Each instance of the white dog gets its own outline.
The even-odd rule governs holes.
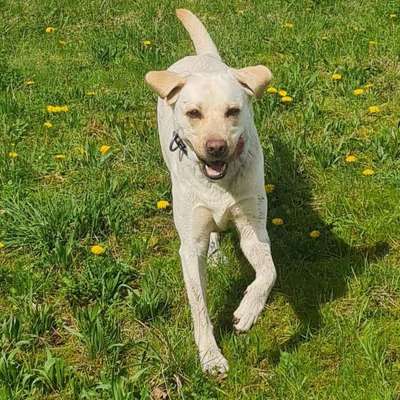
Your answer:
[[[271,70],[261,65],[238,69],[230,68],[222,62],[215,45],[201,22],[189,10],[179,9],[176,13],[190,35],[198,55],[185,57],[164,71],[151,71],[146,74],[145,80],[158,95],[158,125],[163,156],[170,172],[172,184],[174,221],[181,241],[180,254],[185,282],[193,318],[195,340],[198,347],[203,371],[222,373],[228,371],[228,364],[217,345],[206,305],[206,257],[218,249],[218,232],[225,230],[231,222],[239,232],[241,249],[256,272],[255,280],[249,285],[241,302],[234,314],[234,327],[239,332],[246,332],[257,319],[263,309],[277,276],[271,254],[269,238],[266,229],[267,201],[264,186],[263,155],[253,118],[252,97],[260,97],[271,78]]]

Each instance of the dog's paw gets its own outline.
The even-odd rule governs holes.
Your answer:
[[[242,300],[238,308],[234,313],[234,327],[238,333],[248,331],[258,318],[264,307],[268,296],[268,291],[253,283],[253,284],[248,287]]]
[[[200,358],[202,369],[205,373],[212,375],[226,375],[229,368],[228,363],[218,348],[214,349],[210,349],[200,354]]]

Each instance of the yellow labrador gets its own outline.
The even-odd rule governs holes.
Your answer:
[[[218,250],[218,232],[225,230],[231,222],[239,231],[241,249],[256,272],[255,280],[249,285],[238,308],[234,313],[234,327],[239,332],[247,331],[258,318],[276,279],[276,272],[271,254],[269,237],[266,228],[267,202],[264,185],[263,154],[253,119],[252,98],[261,96],[271,78],[270,69],[260,65],[237,69],[230,68],[222,62],[216,47],[202,23],[188,10],[180,9],[175,12],[190,35],[196,50],[196,55],[183,58],[164,71],[151,71],[146,74],[145,80],[158,95],[158,125],[163,156],[170,172],[172,183],[174,221],[181,241],[180,254],[184,278],[191,309],[194,326],[194,334],[203,370],[209,372],[225,373],[228,369],[228,364],[217,345],[206,305],[206,255]]]

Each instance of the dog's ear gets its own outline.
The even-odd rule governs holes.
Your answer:
[[[235,77],[244,88],[248,94],[253,95],[251,96],[261,97],[264,92],[265,88],[272,78],[272,74],[270,70],[266,67],[262,65],[258,65],[256,66],[252,66],[240,69],[230,69]]]
[[[179,92],[186,82],[185,77],[173,72],[164,70],[166,71],[151,71],[146,74],[145,79],[146,83],[162,98],[166,100],[169,104],[173,104],[177,100]]]

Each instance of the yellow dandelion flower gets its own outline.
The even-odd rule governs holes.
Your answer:
[[[371,114],[375,114],[381,112],[381,110],[379,106],[371,106],[368,108],[368,112]]]
[[[65,160],[66,156],[63,154],[58,154],[54,156],[54,159],[57,161],[61,161]]]
[[[68,112],[69,110],[68,106],[64,105],[65,106],[58,106],[48,105],[47,108],[47,112],[52,113]]]
[[[6,246],[5,245],[4,243],[0,241],[0,249],[2,249]]]
[[[295,25],[291,22],[286,22],[285,24],[284,22],[284,27],[290,29],[292,29],[294,26]]]
[[[309,235],[312,239],[314,239],[319,238],[321,234],[319,230],[314,230],[310,232]]]
[[[290,96],[285,96],[281,97],[281,102],[284,103],[291,103],[293,100],[294,99]]]
[[[272,193],[275,189],[275,185],[273,184],[267,184],[266,183],[265,188],[266,193]]]
[[[18,154],[14,151],[12,151],[8,153],[8,155],[9,157],[14,159],[17,158]]]
[[[53,27],[48,27],[45,29],[46,33],[53,33],[55,32],[55,28]]]
[[[149,40],[144,40],[143,43],[143,45],[147,47],[148,46],[150,46],[152,42]]]
[[[284,220],[281,218],[273,218],[271,222],[273,223],[271,224],[278,225],[282,225],[284,224]]]
[[[353,89],[353,93],[355,96],[359,96],[363,94],[364,93],[364,89],[362,88],[358,88],[354,90]]]
[[[334,73],[333,75],[332,73],[331,79],[334,81],[338,81],[342,79],[342,75],[338,73]]]
[[[357,156],[353,154],[350,154],[345,157],[345,162],[348,163],[353,163],[357,160]]]
[[[165,209],[169,207],[170,205],[170,203],[168,201],[164,200],[159,200],[157,203],[157,208],[160,209]]]
[[[266,91],[267,91],[267,93],[271,94],[275,94],[279,91],[274,87],[270,86],[271,87],[268,87]]]
[[[112,146],[106,145],[102,145],[99,149],[100,153],[103,155],[107,154],[109,151],[111,147]]]
[[[375,174],[374,170],[371,168],[367,168],[363,170],[362,173],[365,176],[371,176]]]
[[[101,255],[105,253],[106,249],[104,246],[100,245],[94,245],[90,247],[90,249],[91,253],[95,255]]]
[[[90,91],[86,92],[86,95],[89,96],[95,96],[96,94],[97,93],[93,91]]]
[[[282,89],[280,90],[279,90],[278,94],[282,97],[288,96],[287,95],[287,91],[286,91]]]
[[[371,46],[375,46],[379,44],[378,43],[377,41],[369,41],[369,45]]]
[[[32,80],[27,80],[26,82],[25,80],[25,85],[30,86],[34,84],[34,81]]]
[[[44,121],[43,127],[47,128],[49,129],[53,127],[53,125],[50,121],[46,121],[45,123]]]

